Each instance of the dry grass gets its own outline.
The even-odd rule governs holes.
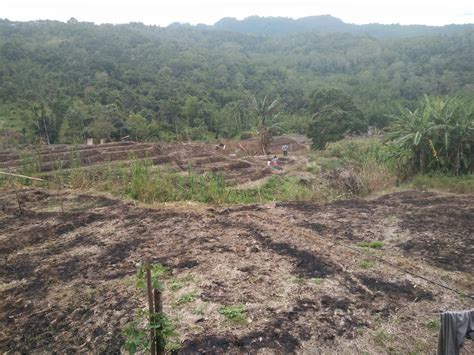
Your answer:
[[[391,169],[386,166],[378,164],[373,160],[369,160],[363,163],[359,173],[359,175],[363,183],[367,193],[372,193],[381,191],[385,191],[392,188],[396,186],[397,180]]]

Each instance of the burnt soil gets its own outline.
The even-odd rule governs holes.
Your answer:
[[[473,299],[445,289],[415,275],[419,275],[467,294],[474,294],[474,196],[444,195],[426,192],[408,191],[389,194],[373,200],[351,200],[322,204],[296,202],[223,208],[193,208],[180,205],[156,209],[144,208],[102,196],[80,195],[68,192],[57,193],[38,189],[20,191],[23,213],[18,212],[14,192],[0,192],[0,293],[0,352],[78,352],[111,353],[123,351],[123,327],[132,319],[136,308],[145,306],[145,296],[134,288],[133,279],[136,263],[147,258],[170,268],[164,295],[165,311],[176,323],[182,342],[180,353],[311,352],[315,349],[330,353],[336,350],[384,352],[387,348],[377,340],[380,329],[385,329],[396,351],[435,351],[437,330],[425,326],[435,313],[447,309],[466,309],[474,305]],[[218,311],[222,306],[244,305],[246,321],[237,324],[228,320]],[[374,250],[357,246],[362,241],[382,241],[381,249]],[[176,303],[179,297],[192,291],[197,299],[185,304]]]

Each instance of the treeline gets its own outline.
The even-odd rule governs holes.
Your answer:
[[[23,23],[0,20],[0,129],[21,131],[25,142],[35,142],[39,137],[52,143],[82,141],[87,136],[116,140],[129,134],[134,139],[205,139],[211,137],[231,137],[246,136],[256,128],[257,121],[251,103],[254,97],[280,98],[287,105],[276,119],[268,125],[289,132],[306,133],[317,115],[321,115],[321,107],[315,104],[315,91],[322,89],[336,88],[354,105],[348,112],[357,112],[359,120],[384,127],[400,106],[414,108],[423,94],[474,97],[474,31],[469,29],[464,32],[398,39],[385,39],[345,34],[319,34],[315,32],[300,33],[283,36],[262,36],[176,25],[163,28],[135,23],[124,25],[97,25],[71,20],[67,23],[44,21]],[[344,114],[326,110],[344,120]]]
[[[278,35],[286,35],[294,33],[303,33],[311,31],[316,31],[320,33],[348,33],[354,35],[362,35],[378,37],[391,37],[395,38],[439,34],[450,34],[468,29],[474,29],[474,24],[437,26],[415,25],[405,25],[395,24],[387,25],[374,23],[361,25],[346,23],[339,19],[330,15],[321,15],[319,16],[311,16],[295,19],[280,17],[268,17],[252,16],[239,20],[232,18],[223,18],[212,26],[198,25],[198,27],[203,28],[225,30],[244,33],[263,34],[271,36]]]

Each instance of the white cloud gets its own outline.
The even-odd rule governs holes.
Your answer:
[[[174,22],[204,23],[211,24],[223,17],[235,17],[240,19],[251,15],[270,16],[280,16],[296,18],[313,15],[330,14],[352,23],[392,23],[442,25],[452,23],[474,23],[474,0],[437,1],[433,0],[400,0],[396,1],[370,0],[266,0],[152,0],[1,0],[0,5],[0,17],[15,20],[51,19],[65,21],[73,16],[81,21],[90,21],[98,23],[125,23],[136,21],[164,26]]]

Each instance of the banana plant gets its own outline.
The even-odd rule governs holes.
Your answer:
[[[419,108],[413,111],[405,108],[401,110],[401,114],[395,117],[388,136],[393,151],[392,158],[399,158],[409,156],[412,172],[422,172],[439,170],[448,173],[458,174],[469,170],[472,165],[474,142],[474,128],[473,105],[458,98],[433,98],[425,96]]]

